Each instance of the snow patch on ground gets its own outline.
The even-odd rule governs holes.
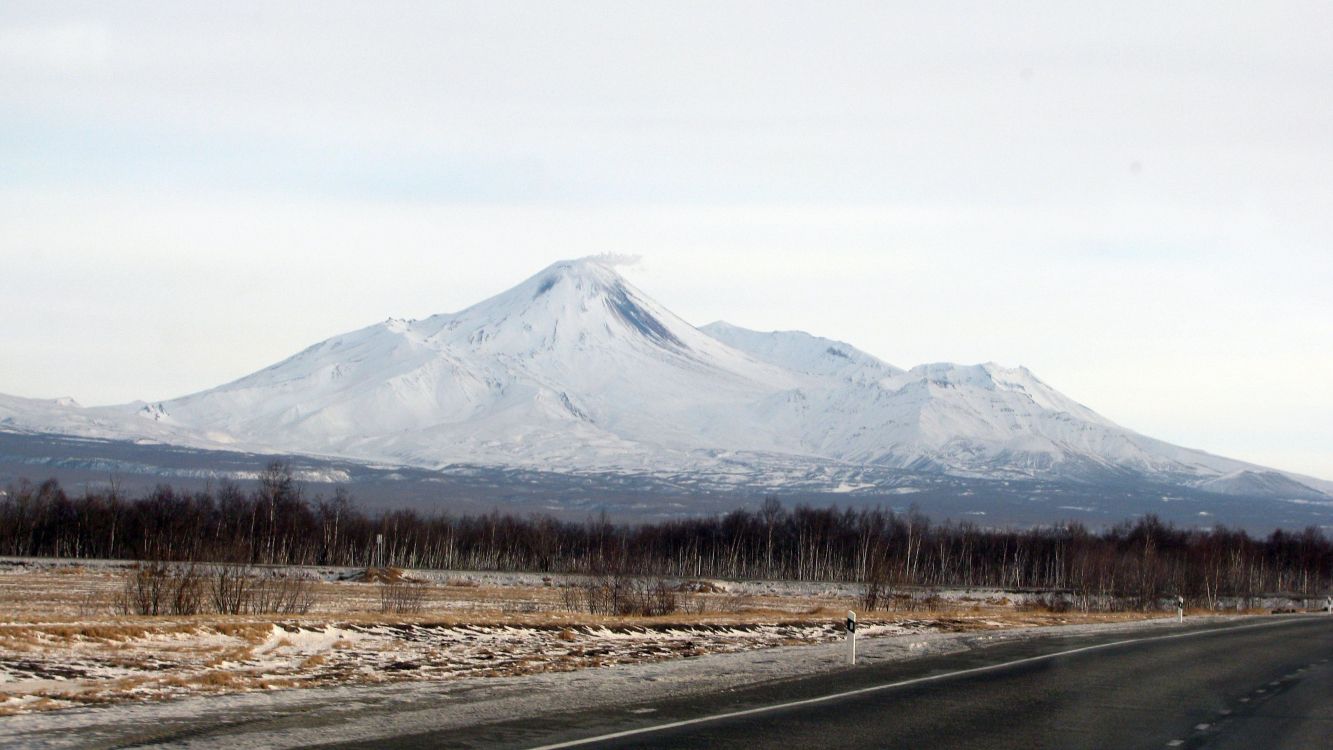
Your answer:
[[[200,692],[242,691],[340,684],[460,679],[562,671],[838,640],[844,636],[837,623],[696,624],[516,625],[401,623],[396,624],[261,622],[238,621],[213,624],[159,623],[138,626],[88,622],[53,625],[0,625],[0,684],[6,713],[141,699],[158,699]],[[931,619],[866,622],[861,631],[865,636],[935,632],[949,627]]]

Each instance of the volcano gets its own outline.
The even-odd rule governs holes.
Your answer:
[[[843,342],[799,332],[758,332],[719,321],[696,328],[628,283],[608,261],[590,258],[556,263],[509,290],[461,311],[415,320],[393,319],[322,341],[268,368],[216,388],[168,400],[87,409],[73,402],[0,397],[0,429],[268,453],[291,453],[439,470],[461,465],[516,468],[547,472],[706,475],[736,487],[780,487],[791,480],[836,491],[873,490],[895,485],[895,471],[998,480],[1039,479],[1089,484],[1138,478],[1208,492],[1326,502],[1333,484],[1161,442],[1118,425],[1052,388],[1024,367],[936,363],[901,369]]]

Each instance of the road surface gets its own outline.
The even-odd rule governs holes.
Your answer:
[[[741,690],[639,706],[588,709],[528,719],[324,747],[431,748],[920,748],[1333,748],[1333,617],[1297,615],[1250,619],[1163,632],[1022,641],[905,662],[864,665],[814,677],[788,680]]]

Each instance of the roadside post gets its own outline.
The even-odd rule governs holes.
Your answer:
[[[1333,595],[1326,596],[1325,604],[1325,608],[1327,613],[1333,615]]]
[[[849,647],[849,664],[854,666],[856,662],[856,612],[848,610],[845,625]]]
[[[1183,595],[1178,595],[1176,599],[1177,606],[1178,610],[1178,622],[1183,623],[1183,614],[1185,601]]]

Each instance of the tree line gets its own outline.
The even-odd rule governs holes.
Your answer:
[[[166,485],[132,498],[114,487],[70,497],[55,480],[11,486],[0,502],[0,555],[222,562],[252,565],[316,565],[642,575],[682,578],[744,578],[866,582],[885,595],[908,586],[1033,588],[1065,591],[1079,607],[1152,606],[1164,596],[1184,595],[1195,607],[1271,593],[1321,596],[1333,586],[1333,542],[1315,526],[1296,533],[1279,530],[1258,538],[1236,528],[1180,529],[1149,516],[1095,531],[1075,523],[1019,530],[984,528],[968,523],[933,523],[918,511],[787,507],[771,496],[756,510],[740,508],[724,515],[632,524],[611,522],[603,516],[576,523],[543,516],[421,514],[407,509],[365,513],[342,487],[330,497],[310,497],[285,465],[273,464],[263,471],[252,491],[225,482],[204,491],[183,492]]]

